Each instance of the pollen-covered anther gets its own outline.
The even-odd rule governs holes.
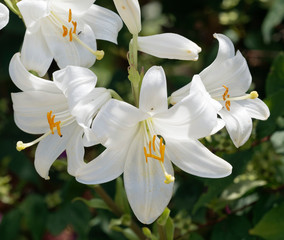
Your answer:
[[[60,127],[61,121],[54,122],[55,116],[54,114],[52,117],[52,111],[51,111],[47,113],[47,118],[51,132],[53,135],[54,133],[54,128],[58,129],[57,130],[58,135],[61,137],[62,137],[61,131]]]
[[[230,111],[230,108],[231,104],[230,100],[227,99],[231,96],[227,93],[229,92],[229,88],[224,85],[223,86],[225,89],[225,91],[223,95],[223,99],[225,102],[225,106],[228,111]]]
[[[165,146],[163,142],[163,138],[161,136],[159,147],[160,153],[157,151],[155,145],[156,135],[154,135],[152,141],[149,141],[149,152],[148,154],[145,146],[144,148],[144,152],[146,163],[148,163],[148,157],[158,160],[160,164],[164,174],[165,178],[164,183],[168,184],[172,182],[174,182],[175,178],[171,175],[167,173],[164,164],[164,158],[165,150]],[[152,154],[152,149],[153,147],[153,151],[157,154]]]
[[[69,34],[69,41],[71,42],[73,39],[73,34],[76,34],[77,28],[77,23],[76,21],[72,21],[72,11],[73,10],[69,9],[68,22],[68,23],[72,23],[73,27],[69,28],[69,29],[68,31],[68,27],[64,26],[66,25],[62,25],[63,31],[63,32],[62,36],[65,37]]]

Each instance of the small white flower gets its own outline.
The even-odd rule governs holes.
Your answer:
[[[35,70],[41,77],[45,74],[49,67],[53,58],[54,58],[60,68],[64,68],[68,65],[91,67],[97,58],[99,59],[103,57],[103,51],[97,51],[96,39],[102,39],[116,43],[117,35],[122,26],[122,22],[118,15],[111,11],[102,7],[93,4],[94,0],[83,1],[71,0],[67,1],[63,0],[21,0],[17,5],[22,15],[27,28],[21,53],[21,59],[28,70]]]
[[[114,3],[119,14],[123,20],[129,31],[131,33],[134,35],[139,33],[141,30],[141,17],[140,8],[138,0],[114,0]]]
[[[197,176],[214,178],[228,176],[231,172],[231,165],[222,159],[213,154],[196,139],[209,135],[216,124],[217,118],[216,111],[208,101],[201,83],[198,79],[191,86],[190,95],[168,110],[166,80],[162,67],[153,67],[146,72],[142,82],[139,105],[139,109],[123,101],[111,100],[101,109],[93,123],[94,133],[107,149],[95,159],[78,170],[76,179],[80,182],[88,184],[97,184],[112,180],[123,173],[126,192],[131,206],[136,216],[141,222],[150,224],[161,214],[169,202],[172,195],[173,188],[174,174],[171,161],[183,170]]]
[[[251,134],[252,128],[252,118],[263,120],[266,120],[270,114],[269,110],[265,103],[258,98],[258,94],[254,91],[249,94],[246,94],[251,84],[251,75],[246,60],[238,50],[236,54],[233,44],[229,38],[221,34],[214,34],[214,36],[219,42],[219,50],[216,58],[212,63],[212,64],[202,71],[199,75],[206,89],[212,98],[220,102],[223,107],[218,113],[225,122],[229,134],[233,142],[236,147],[242,146],[248,139]],[[172,94],[171,99],[172,105],[188,95],[188,89],[190,88],[190,84],[189,84]]]
[[[163,33],[165,34],[160,34],[142,37],[138,37],[138,50],[151,55],[161,58],[175,59],[182,60],[198,60],[198,53],[202,50],[199,46],[190,40],[180,35],[172,33]]]
[[[61,153],[66,149],[68,164],[68,171],[71,175],[75,175],[78,168],[84,164],[84,146],[90,146],[97,142],[91,131],[90,127],[92,120],[102,105],[110,99],[110,94],[106,89],[100,88],[95,88],[96,82],[96,77],[93,72],[86,68],[71,66],[56,72],[53,75],[54,81],[46,80],[35,76],[27,71],[21,62],[19,52],[11,60],[9,69],[11,78],[17,87],[24,92],[12,93],[12,97],[15,122],[19,128],[28,133],[33,134],[43,134],[41,137],[29,143],[17,142],[17,149],[20,151],[39,142],[35,154],[35,167],[40,176],[46,179],[49,179],[48,173],[51,166]]]
[[[8,9],[4,4],[0,3],[0,30],[5,27],[8,23],[9,21],[9,11]]]

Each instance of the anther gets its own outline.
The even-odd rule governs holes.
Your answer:
[[[63,28],[63,32],[62,36],[65,37],[67,36],[68,32],[68,31],[67,27],[63,25],[62,28]]]
[[[47,118],[50,128],[52,134],[54,134],[54,128],[56,127],[58,135],[61,137],[62,137],[62,136],[60,128],[61,121],[54,122],[55,116],[54,114],[52,117],[52,111],[51,111],[47,113]]]
[[[68,22],[71,22],[72,18],[72,12],[70,8],[69,11]]]

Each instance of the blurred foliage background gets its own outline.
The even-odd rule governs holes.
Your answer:
[[[224,129],[210,139],[202,140],[209,149],[233,165],[233,173],[224,179],[205,179],[189,175],[176,168],[176,178],[174,195],[168,207],[171,211],[166,210],[157,222],[145,227],[137,221],[129,208],[124,192],[122,178],[99,186],[88,186],[78,183],[66,173],[66,163],[64,154],[56,161],[51,170],[51,180],[45,181],[38,176],[33,165],[34,147],[18,153],[15,147],[17,140],[30,141],[36,138],[19,130],[14,123],[10,93],[19,91],[9,78],[8,67],[11,56],[20,50],[25,30],[22,20],[11,12],[9,24],[0,33],[0,135],[0,240],[33,240],[138,239],[241,240],[258,240],[284,240],[284,91],[284,40],[284,0],[201,0],[197,1],[179,0],[140,0],[143,28],[141,35],[147,35],[165,32],[172,32],[180,34],[196,42],[202,49],[199,60],[195,62],[176,61],[155,58],[144,54],[139,54],[139,65],[146,70],[153,65],[161,65],[165,70],[168,81],[168,92],[172,92],[190,81],[193,75],[198,73],[213,61],[217,53],[218,43],[213,37],[213,33],[222,33],[227,35],[246,58],[253,78],[253,88],[259,92],[260,98],[264,99],[271,111],[271,117],[264,122],[254,120],[254,128],[251,138],[245,145],[236,150]],[[98,48],[104,50],[106,54],[103,60],[96,63],[92,69],[98,75],[99,85],[114,89],[125,99],[132,101],[130,93],[130,84],[127,78],[127,61],[126,57],[129,41],[131,37],[125,26],[119,34],[118,46],[108,42],[98,41]],[[96,4],[115,10],[113,2],[109,0],[97,0]],[[98,154],[99,148],[86,149],[86,159],[90,160]],[[52,70],[57,68],[55,63]]]

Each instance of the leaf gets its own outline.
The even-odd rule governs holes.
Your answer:
[[[262,32],[264,39],[264,40],[266,43],[270,43],[271,39],[271,36],[273,28],[279,24],[280,24],[284,16],[284,0],[274,0],[263,22],[262,27]]]
[[[174,230],[175,228],[174,223],[172,219],[172,218],[169,217],[167,220],[165,227],[165,229],[167,240],[171,240],[174,239]]]
[[[87,206],[91,208],[102,209],[108,210],[110,211],[109,207],[107,206],[105,202],[101,199],[96,198],[89,200],[82,198],[78,197],[74,199],[73,202],[77,201],[81,201],[87,205]]]
[[[266,81],[266,95],[268,96],[272,95],[278,91],[282,89],[284,89],[284,53],[282,52],[278,54],[278,55],[274,60],[270,69],[270,71]]]
[[[253,152],[249,150],[246,151],[238,152],[232,155],[225,155],[224,159],[228,161],[233,167],[232,174],[229,176],[224,178],[216,179],[207,179],[203,180],[208,188],[207,192],[201,195],[201,196],[198,200],[194,206],[193,211],[193,213],[196,213],[199,208],[205,206],[212,200],[222,193],[222,191],[232,183],[233,183],[234,178],[243,172],[247,164],[252,158],[252,156]]]
[[[124,213],[131,214],[131,212],[128,201],[125,190],[123,184],[122,178],[120,176],[116,181],[116,191],[114,200],[117,205],[122,212]]]
[[[284,217],[283,219],[284,211],[284,202],[276,207],[273,208],[263,216],[263,217],[257,224],[254,228],[249,231],[250,233],[251,234],[259,236],[267,240],[282,240],[284,235]]]
[[[157,223],[162,226],[164,226],[166,223],[168,219],[170,214],[170,210],[169,208],[165,208],[165,209],[160,217],[158,218]]]
[[[19,235],[20,225],[21,221],[21,217],[22,215],[19,209],[15,209],[13,210],[12,210],[4,216],[1,222],[0,227],[0,232],[1,240],[13,240],[18,239]]]
[[[32,239],[37,240],[43,239],[42,238],[45,228],[47,221],[47,215],[48,213],[46,204],[42,196],[36,195],[29,195],[21,205],[20,208],[23,213],[27,226],[31,233],[32,237]]]

